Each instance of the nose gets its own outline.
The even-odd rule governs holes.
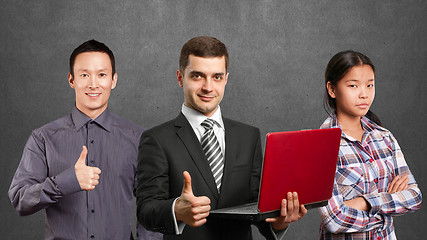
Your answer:
[[[89,80],[89,88],[97,88],[98,86],[98,81],[97,77],[92,75]]]
[[[361,99],[367,99],[368,97],[368,89],[367,89],[364,87],[362,87],[360,91],[359,96]]]
[[[202,90],[208,92],[214,91],[213,90],[213,79],[209,77],[207,78],[206,79],[202,87]]]

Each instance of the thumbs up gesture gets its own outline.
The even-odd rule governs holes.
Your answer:
[[[102,173],[100,169],[96,167],[90,167],[86,165],[87,149],[84,145],[81,153],[80,156],[75,165],[75,173],[81,188],[83,190],[89,191],[95,189],[95,186],[98,185],[99,174]]]
[[[175,213],[176,219],[185,223],[193,227],[198,227],[206,223],[206,218],[209,214],[210,208],[210,199],[205,196],[198,197],[194,196],[191,185],[191,178],[190,174],[186,171],[183,172],[184,180],[184,184],[182,192],[180,197],[176,200],[174,209]]]

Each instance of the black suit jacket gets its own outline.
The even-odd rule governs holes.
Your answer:
[[[195,196],[207,196],[211,201],[211,209],[228,207],[257,201],[262,160],[262,153],[259,129],[248,125],[224,118],[225,136],[225,162],[220,195],[218,193],[213,176],[200,143],[191,126],[182,112],[177,118],[144,132],[140,140],[138,160],[137,213],[139,222],[148,230],[162,232],[165,239],[252,239],[250,222],[233,221],[208,217],[206,222],[203,226],[195,228],[187,225],[181,235],[175,235],[174,222],[172,212],[172,202],[181,195],[183,184],[183,171],[187,171],[191,174],[193,192]],[[263,235],[271,237],[267,224],[263,222],[257,225]]]

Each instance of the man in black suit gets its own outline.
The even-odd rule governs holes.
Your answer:
[[[257,201],[262,160],[262,153],[259,129],[245,124],[222,117],[219,103],[221,102],[228,79],[228,54],[225,45],[215,38],[203,36],[190,39],[182,48],[180,58],[180,68],[177,72],[178,85],[184,90],[185,101],[177,118],[146,131],[141,137],[139,148],[137,203],[138,220],[147,229],[164,233],[164,239],[252,239],[250,222],[219,219],[208,217],[211,209],[228,207]],[[262,234],[269,239],[281,238],[290,223],[301,218],[307,211],[303,206],[299,206],[297,193],[288,193],[287,198],[282,201],[280,216],[256,224]]]

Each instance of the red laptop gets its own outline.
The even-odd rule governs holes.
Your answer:
[[[297,192],[300,204],[304,204],[307,209],[315,208],[324,206],[332,195],[333,186],[340,142],[341,130],[338,128],[323,129],[268,133],[266,137],[266,143],[258,202],[227,208],[212,210],[210,216],[256,221],[271,217],[275,217],[279,215],[280,205],[281,200],[286,197],[287,192]]]

